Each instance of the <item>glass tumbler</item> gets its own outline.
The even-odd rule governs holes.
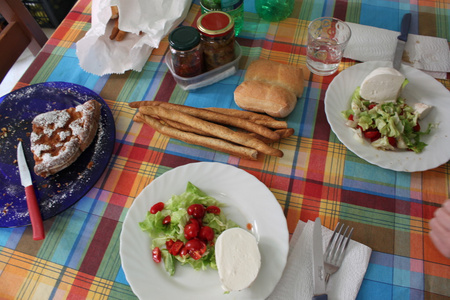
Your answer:
[[[342,58],[345,49],[351,36],[351,29],[344,21],[330,17],[322,17],[312,21],[308,27],[307,61],[307,68],[313,73],[322,76],[326,76],[334,74],[337,70]]]

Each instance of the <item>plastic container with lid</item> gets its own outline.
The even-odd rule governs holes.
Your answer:
[[[219,11],[213,11],[202,15],[198,18],[197,25],[201,35],[201,42],[205,67],[207,71],[211,70],[226,64],[234,60],[234,42],[235,38],[234,31],[234,22],[229,14]]]
[[[215,69],[194,77],[182,77],[175,74],[172,62],[172,58],[171,54],[167,51],[165,58],[165,62],[178,85],[184,90],[194,90],[213,84],[231,76],[235,74],[239,68],[239,63],[241,56],[241,49],[238,43],[236,41],[234,49],[235,55],[235,59],[231,62]]]
[[[200,34],[196,28],[188,26],[181,26],[172,31],[169,35],[169,42],[173,68],[174,72],[178,75],[184,77],[193,77],[199,75],[203,72],[203,59],[202,55]]]

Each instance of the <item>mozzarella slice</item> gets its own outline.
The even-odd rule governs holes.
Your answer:
[[[220,279],[222,284],[222,288],[226,291],[237,291],[242,290],[250,286],[257,276],[261,265],[261,258],[257,242],[254,236],[246,230],[239,228],[231,228],[220,234],[216,241],[215,248],[215,253],[217,266]]]
[[[423,119],[428,115],[431,110],[433,106],[428,105],[423,103],[417,103],[415,104],[414,105],[414,109],[419,115],[419,119]]]
[[[402,73],[401,73],[395,69],[387,67],[380,67],[371,72],[364,80],[360,88],[360,96],[365,99],[373,102],[380,103],[388,101],[392,101],[396,100],[400,93],[405,78]]]

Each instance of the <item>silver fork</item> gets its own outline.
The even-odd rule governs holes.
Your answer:
[[[354,229],[346,225],[345,231],[343,233],[344,223],[340,227],[338,222],[331,238],[328,245],[324,255],[324,267],[326,275],[325,281],[328,282],[330,275],[331,275],[338,271],[342,263],[343,259],[345,255],[345,251],[347,247]]]

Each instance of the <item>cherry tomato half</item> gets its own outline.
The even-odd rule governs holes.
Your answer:
[[[208,213],[212,213],[217,215],[220,214],[221,211],[219,207],[215,206],[211,205],[213,206],[208,206],[206,209],[206,210]]]
[[[207,226],[203,226],[200,230],[198,237],[202,240],[209,241],[213,240],[215,235],[214,231],[211,227]]]
[[[179,254],[181,249],[183,248],[184,244],[182,241],[178,240],[175,242],[174,243],[169,251],[170,254],[174,255],[174,256]]]
[[[152,251],[152,256],[153,260],[157,263],[160,263],[161,261],[161,251],[159,247],[155,247]]]
[[[171,216],[169,215],[167,216],[163,219],[162,224],[165,225],[169,224],[171,221]]]
[[[169,240],[165,242],[166,246],[166,249],[170,252],[171,247],[173,246],[174,242],[173,240]]]
[[[397,145],[397,141],[395,137],[388,137],[388,140],[391,146],[396,147]]]
[[[159,202],[155,204],[151,207],[150,212],[151,214],[155,214],[159,211],[163,210],[164,206],[164,203],[163,202]]]
[[[201,220],[204,216],[205,214],[205,209],[203,205],[199,204],[193,204],[188,207],[187,211],[189,215],[193,216],[193,217]]]
[[[196,238],[186,242],[185,247],[188,251],[199,251],[199,252],[201,255],[205,253],[206,251],[206,244],[202,241],[199,239]]]
[[[374,140],[375,140],[382,136],[381,135],[379,131],[377,130],[369,130],[364,132],[364,136],[369,139]]]
[[[196,238],[200,230],[200,225],[199,227],[198,223],[193,222],[188,224],[187,224],[184,229],[184,235],[187,240],[192,240],[190,239]]]

